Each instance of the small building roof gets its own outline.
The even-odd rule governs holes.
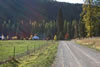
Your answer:
[[[37,39],[38,41],[39,37],[37,36],[33,36],[32,39]]]

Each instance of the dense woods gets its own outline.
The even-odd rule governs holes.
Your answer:
[[[42,37],[51,36],[55,35],[57,31],[56,30],[56,24],[57,16],[60,6],[62,9],[63,17],[63,21],[65,20],[69,22],[73,22],[71,21],[74,20],[74,19],[78,21],[80,18],[80,14],[82,9],[81,8],[81,4],[77,4],[63,3],[58,2],[51,0],[27,0],[29,1],[25,0],[8,0],[10,1],[4,0],[0,0],[0,35],[2,35],[2,34],[6,36],[8,35],[9,36],[16,36],[16,35],[20,37],[21,38],[28,37],[32,34],[37,33]]]
[[[22,0],[8,0],[10,1],[5,0],[1,0],[0,3],[0,35],[9,36],[9,37],[16,36],[20,39],[22,39],[32,37],[32,35],[37,34],[41,39],[45,39],[47,37],[54,39],[52,38],[55,36],[59,39],[69,39],[76,38],[87,37],[100,36],[100,17],[100,6],[98,4],[100,3],[95,3],[94,5],[94,1],[90,0],[85,0],[83,6],[80,4],[73,4],[60,2],[56,2],[56,0]]]

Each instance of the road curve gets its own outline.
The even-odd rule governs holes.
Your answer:
[[[88,48],[85,46],[79,45],[75,43],[72,41],[60,41],[59,44],[57,55],[56,62],[55,63],[55,67],[100,67],[100,52],[97,51],[93,49],[89,48]]]

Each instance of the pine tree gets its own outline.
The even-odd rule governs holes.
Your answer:
[[[76,38],[78,37],[78,24],[76,20],[73,20],[72,23],[73,30],[74,32],[73,37]]]
[[[95,5],[93,8],[93,13],[92,14],[94,15],[93,18],[92,17],[94,24],[95,22],[94,27],[94,36],[100,36],[99,30],[100,28],[100,19],[99,21],[100,17],[100,6]]]
[[[72,32],[72,26],[71,22],[68,22],[67,25],[67,32],[69,36],[68,38],[71,39],[72,37],[73,36],[70,34],[74,34]]]
[[[64,24],[63,19],[62,9],[60,8],[58,13],[57,22],[57,31],[59,32],[63,32],[63,28]]]
[[[79,34],[79,38],[81,38],[82,36],[82,38],[86,37],[86,34],[85,23],[81,22],[79,22],[78,28]]]
[[[65,19],[64,24],[64,33],[67,33],[67,25],[68,23]]]
[[[59,36],[58,39],[63,39],[64,38],[63,35],[63,30],[64,26],[63,17],[62,9],[60,8],[58,13],[57,22],[57,36]]]

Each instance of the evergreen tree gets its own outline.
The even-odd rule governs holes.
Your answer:
[[[76,38],[78,37],[78,24],[76,20],[73,20],[72,23],[73,27],[72,25],[73,29],[73,34],[74,32],[73,37]]]
[[[100,19],[99,21],[100,17],[100,6],[95,5],[93,8],[93,13],[92,14],[94,15],[92,19],[94,20],[91,20],[95,23],[94,26],[94,36],[100,36],[100,31],[99,33],[100,25]]]
[[[64,24],[64,32],[66,35],[67,31],[67,25],[68,23],[65,19]]]
[[[78,28],[79,34],[79,38],[84,37],[82,38],[86,37],[86,34],[85,23],[81,22],[79,22]]]
[[[62,9],[60,8],[58,13],[57,22],[57,36],[59,36],[58,39],[63,39],[63,30],[64,26],[63,17]]]

